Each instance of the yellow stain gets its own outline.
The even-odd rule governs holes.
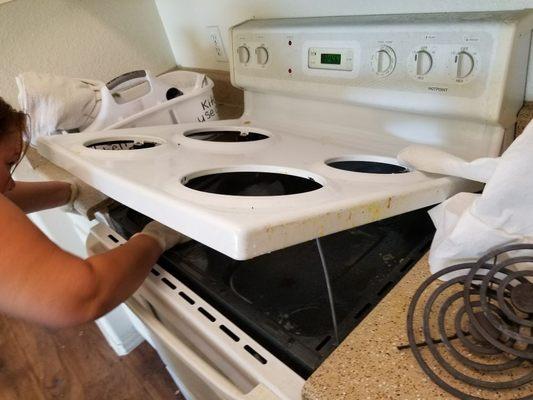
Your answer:
[[[369,213],[370,215],[370,220],[375,221],[381,219],[383,208],[383,204],[378,202],[376,203],[371,203],[366,206],[365,207],[365,211]]]

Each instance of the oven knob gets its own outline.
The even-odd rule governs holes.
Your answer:
[[[249,50],[245,45],[238,47],[237,50],[239,61],[240,63],[245,64],[250,60],[250,54]]]
[[[421,76],[428,74],[431,69],[433,64],[433,60],[431,54],[425,50],[421,50],[416,52],[415,56],[416,68],[416,75]]]
[[[377,50],[374,54],[372,58],[372,67],[374,71],[377,75],[383,76],[387,76],[394,70],[396,62],[396,57],[393,49],[387,46],[383,46]]]
[[[456,70],[456,78],[462,79],[468,77],[472,73],[474,66],[474,59],[471,54],[465,51],[462,51],[457,54],[455,58]]]
[[[256,59],[257,57],[257,63],[260,65],[264,65],[268,62],[269,56],[268,50],[264,47],[262,46],[255,49]]]

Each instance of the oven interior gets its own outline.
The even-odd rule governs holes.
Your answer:
[[[337,346],[324,273],[316,242],[313,240],[244,261],[234,260],[196,241],[191,241],[177,246],[164,253],[158,262],[161,267],[188,286],[284,363],[305,379],[309,376]],[[425,208],[320,238],[331,285],[340,342],[346,337],[425,253],[434,234],[434,228]],[[126,238],[139,231],[151,219],[125,206],[119,206],[110,211],[111,227]]]

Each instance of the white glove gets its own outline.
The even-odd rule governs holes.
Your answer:
[[[479,158],[469,162],[462,159],[456,156],[436,148],[424,145],[410,145],[399,153],[397,157],[401,164],[406,164],[418,170],[438,174],[455,176],[481,182],[487,182],[493,174],[500,161],[500,158]]]
[[[173,230],[162,224],[156,221],[152,221],[145,226],[142,231],[133,236],[142,234],[147,235],[155,239],[159,244],[162,250],[165,251],[171,248],[180,243],[184,243],[192,239],[178,232]]]
[[[77,183],[75,178],[71,178],[73,179],[63,179],[57,180],[60,182],[69,184],[70,188],[70,195],[68,200],[61,208],[63,211],[71,213],[77,213],[75,209],[74,204],[80,193],[80,189],[78,184]]]
[[[73,180],[68,182],[70,184],[71,192],[68,203],[67,203],[70,208],[74,209],[74,203],[77,198],[78,198],[79,192],[80,192],[78,183]]]

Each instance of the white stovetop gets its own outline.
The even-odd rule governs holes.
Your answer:
[[[396,154],[409,143],[403,139],[350,129],[330,132],[323,125],[312,131],[284,123],[282,128],[274,123],[258,122],[243,118],[238,120],[126,129],[55,136],[39,139],[38,149],[41,154],[112,198],[169,226],[235,259],[246,259],[298,243],[442,201],[457,192],[474,189],[472,183],[451,178],[430,177],[418,172],[390,175],[356,173],[330,168],[323,161],[339,157],[371,156],[395,158]],[[215,172],[222,169],[228,171],[243,171],[247,170],[286,173],[312,178],[324,186],[320,189],[302,194],[264,197],[231,196],[205,193],[190,189],[181,183],[183,178],[200,171],[209,170]],[[242,129],[268,134],[271,138],[261,141],[238,143],[205,142],[185,137],[183,133],[192,129],[220,127]],[[164,143],[153,148],[130,151],[93,150],[82,144],[103,138],[153,138]]]

